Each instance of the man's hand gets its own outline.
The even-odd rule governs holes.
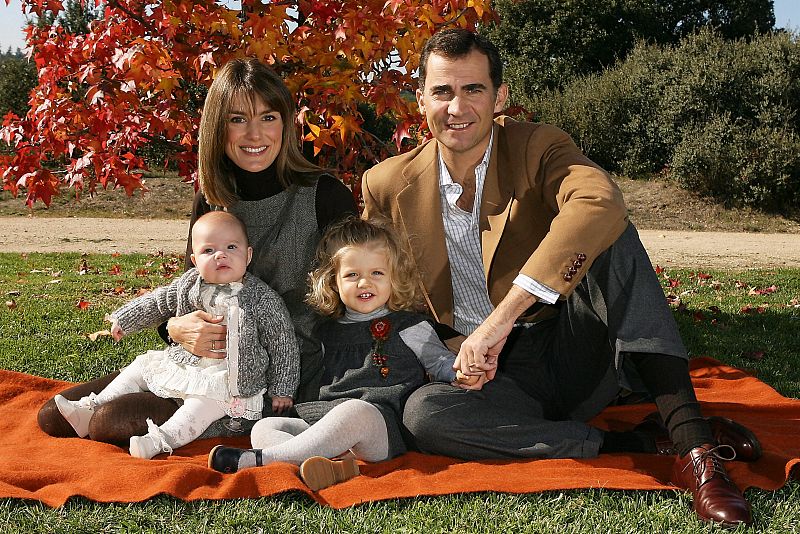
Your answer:
[[[496,373],[499,355],[513,326],[513,321],[509,324],[502,324],[496,325],[492,324],[492,315],[463,342],[453,367],[468,376],[477,376],[485,373],[486,381],[492,380]],[[470,389],[481,389],[473,387]]]
[[[479,381],[467,389],[481,389],[484,383],[493,379],[497,371],[498,359],[506,340],[512,329],[517,318],[536,301],[536,297],[518,286],[514,285],[503,300],[492,312],[487,318],[462,344],[453,366],[456,371],[460,370],[464,375],[475,376],[485,373],[485,380]]]
[[[220,316],[214,316],[204,311],[196,311],[182,316],[169,319],[167,329],[171,338],[185,349],[196,356],[217,359],[226,358],[226,341],[227,326],[220,324],[224,318]]]
[[[292,407],[293,401],[292,397],[283,397],[277,396],[272,398],[272,409],[274,413],[281,414]]]

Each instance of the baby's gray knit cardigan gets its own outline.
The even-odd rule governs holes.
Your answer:
[[[248,272],[243,279],[243,287],[238,297],[240,309],[239,328],[238,361],[228,361],[230,391],[233,396],[252,396],[265,387],[270,396],[294,396],[299,382],[299,352],[290,317],[283,301],[277,293],[264,282]],[[160,287],[149,293],[133,300],[111,314],[125,334],[156,326],[174,316],[180,316],[203,308],[200,299],[201,277],[196,269],[192,268],[169,285]],[[166,350],[174,361],[187,365],[197,365],[201,359],[177,345],[169,345]]]

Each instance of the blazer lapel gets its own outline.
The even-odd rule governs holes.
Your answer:
[[[397,204],[406,235],[421,279],[428,303],[437,321],[453,326],[453,306],[452,283],[446,247],[444,228],[441,216],[441,206],[438,182],[438,153],[436,149],[436,141],[431,141],[421,152],[402,172],[407,184],[397,195]],[[422,265],[427,266],[425,270],[420,269]]]
[[[508,176],[508,167],[504,162],[506,149],[501,126],[495,125],[493,146],[486,177],[484,183],[480,211],[480,221],[479,226],[481,234],[482,256],[485,274],[488,288],[491,267],[498,245],[510,213],[514,195],[513,186]]]

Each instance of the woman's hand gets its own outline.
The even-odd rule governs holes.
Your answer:
[[[204,311],[196,311],[182,316],[169,319],[167,329],[170,337],[176,342],[182,345],[184,349],[197,356],[218,359],[226,358],[226,339],[227,329],[225,325],[219,324],[224,320],[223,316],[214,316]]]
[[[293,403],[292,397],[281,397],[277,396],[272,398],[272,409],[274,413],[281,414],[292,407]]]

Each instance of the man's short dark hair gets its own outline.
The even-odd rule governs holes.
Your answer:
[[[419,87],[423,90],[425,82],[427,62],[430,55],[434,53],[449,59],[455,59],[463,57],[476,50],[487,56],[489,63],[490,77],[495,90],[497,90],[503,82],[502,69],[503,71],[502,60],[498,50],[493,43],[481,35],[462,28],[452,28],[437,32],[427,41],[421,53],[419,71]]]

